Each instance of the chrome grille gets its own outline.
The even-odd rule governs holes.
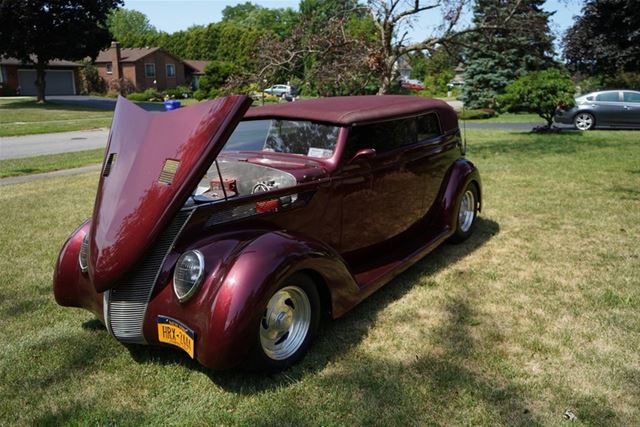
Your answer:
[[[167,255],[171,250],[176,239],[193,211],[186,210],[179,212],[170,224],[158,238],[143,260],[120,282],[117,288],[105,293],[107,304],[106,321],[111,332],[121,342],[144,344],[143,323],[148,302],[161,268]]]

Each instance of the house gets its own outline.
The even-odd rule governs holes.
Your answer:
[[[18,94],[23,95],[37,95],[37,89],[35,83],[36,77],[36,73],[33,62],[37,59],[34,55],[29,63],[25,63],[19,59],[8,57],[0,57],[0,95],[10,96]],[[80,83],[78,70],[82,65],[74,62],[57,59],[50,61],[46,69],[45,82],[45,95],[75,95],[79,93]]]
[[[464,73],[465,69],[462,63],[459,63],[457,67],[454,70],[455,74],[453,78],[449,84],[450,87],[463,87],[464,85]]]
[[[184,60],[185,63],[190,67],[192,71],[187,74],[187,80],[189,80],[192,89],[198,89],[199,85],[200,78],[205,74],[205,67],[212,61],[192,60]]]
[[[400,56],[394,65],[394,69],[398,76],[398,80],[403,80],[401,81],[409,80],[411,75],[412,68],[409,62],[409,58],[406,56]]]
[[[189,84],[195,73],[200,72],[191,65],[161,48],[157,47],[133,48],[121,48],[118,42],[112,42],[110,49],[100,51],[95,61],[99,75],[108,83],[115,80],[126,79],[139,91],[151,88],[159,90],[163,90]]]

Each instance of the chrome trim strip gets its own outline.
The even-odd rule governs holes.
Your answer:
[[[109,334],[113,336],[113,332],[111,328],[109,316],[109,310],[110,290],[106,290],[103,294],[103,311],[104,323],[106,327]]]

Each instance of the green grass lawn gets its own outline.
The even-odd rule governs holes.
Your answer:
[[[40,173],[73,168],[102,162],[104,157],[104,149],[89,150],[74,152],[14,159],[0,160],[0,178]]]
[[[86,311],[56,306],[50,282],[55,259],[67,235],[91,213],[98,176],[93,173],[0,187],[0,325],[2,332],[0,361],[0,420],[6,424],[177,425],[564,425],[563,412],[569,408],[579,419],[571,425],[640,425],[640,132],[596,132],[540,135],[499,130],[468,130],[469,158],[479,166],[484,183],[484,208],[474,235],[462,245],[443,245],[344,317],[325,326],[307,357],[299,365],[279,375],[254,375],[241,372],[207,372],[177,350],[120,345]]]
[[[35,103],[35,99],[25,98],[4,99],[0,98],[0,137],[82,130],[110,127],[114,111],[51,102],[41,105]],[[182,99],[181,102],[184,107],[199,102],[194,99]],[[148,103],[141,102],[137,104],[143,105]]]
[[[505,113],[486,119],[467,119],[467,123],[533,123],[542,125],[546,124],[546,121],[536,114],[522,113],[517,114],[509,113]],[[462,120],[460,120],[461,124],[462,127]]]
[[[536,114],[521,113],[521,114],[505,113],[488,119],[474,120],[469,122],[478,123],[535,123],[546,124],[546,121]]]
[[[113,112],[106,110],[75,106],[50,103],[42,105],[36,104],[33,99],[0,99],[0,137],[79,130],[98,128],[110,126]]]

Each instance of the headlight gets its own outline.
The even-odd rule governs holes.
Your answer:
[[[82,242],[80,251],[79,256],[79,265],[81,269],[82,272],[85,273],[88,271],[88,252],[89,238],[89,234],[87,233],[84,237]]]
[[[204,258],[201,252],[194,250],[184,253],[178,260],[174,271],[173,284],[174,292],[180,302],[186,302],[197,290],[202,281],[204,273]]]

